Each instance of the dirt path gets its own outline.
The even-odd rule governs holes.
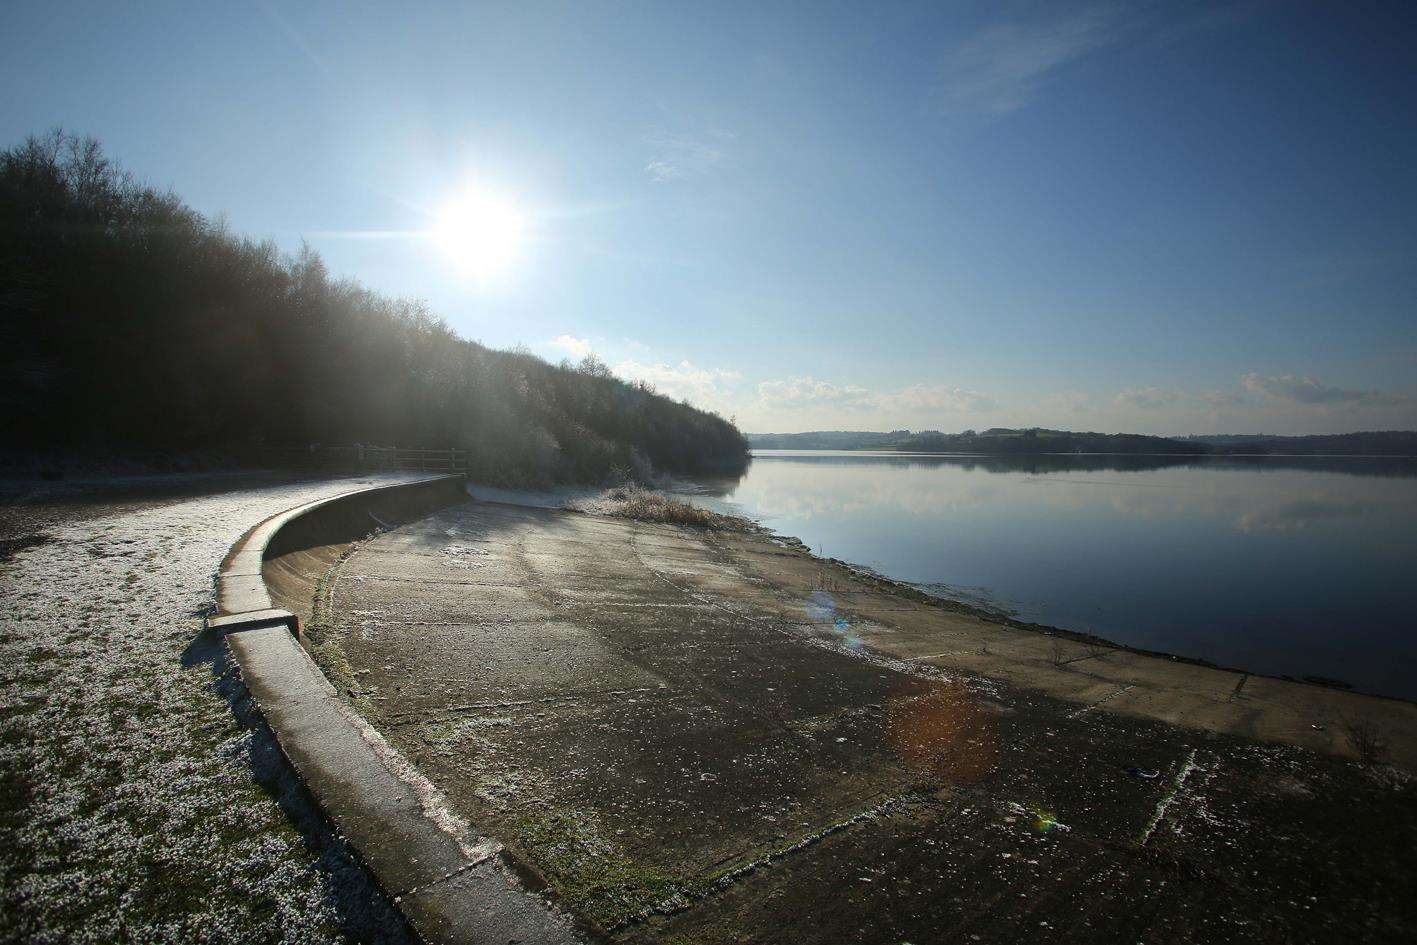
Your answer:
[[[247,477],[165,477],[148,481],[61,488],[10,488],[0,504],[0,843],[0,940],[36,942],[212,942],[404,940],[404,924],[322,826],[257,718],[253,718],[222,645],[196,633],[211,600],[213,571],[229,547],[250,525],[291,506],[349,489],[362,480],[277,481]]]

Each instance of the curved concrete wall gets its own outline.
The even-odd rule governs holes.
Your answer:
[[[520,884],[497,842],[478,836],[445,804],[440,793],[339,696],[298,639],[300,622],[309,619],[315,586],[348,546],[377,528],[410,522],[443,507],[469,501],[462,476],[441,476],[384,486],[367,486],[273,516],[244,535],[224,560],[217,582],[218,614],[207,622],[209,628],[224,633],[247,686],[291,765],[329,818],[424,941],[440,943],[570,943],[578,940],[570,921]]]
[[[350,544],[367,536],[378,527],[393,527],[415,520],[447,506],[469,501],[463,477],[445,477],[403,485],[358,492],[318,505],[288,519],[271,535],[262,553],[261,573],[272,606],[294,612],[302,625],[310,621],[312,601],[317,583]]]

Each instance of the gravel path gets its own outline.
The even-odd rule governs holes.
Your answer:
[[[249,942],[406,941],[404,923],[319,818],[256,715],[221,642],[198,634],[199,620],[211,607],[214,570],[232,543],[251,525],[290,506],[350,489],[369,479],[275,482],[233,478],[215,482],[193,478],[182,497],[139,495],[85,501],[83,496],[10,495],[0,509],[0,942]]]

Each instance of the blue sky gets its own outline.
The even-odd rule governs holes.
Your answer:
[[[553,360],[593,351],[620,373],[729,415],[750,431],[1043,426],[1150,432],[1316,432],[1417,426],[1417,72],[1411,65],[1417,6],[1361,3],[475,4],[254,3],[7,3],[0,11],[0,143],[58,126],[98,137],[123,165],[241,232],[295,249],[306,239],[337,273],[391,294],[424,298],[463,335],[500,348],[520,343]],[[507,266],[476,279],[432,232],[443,210],[471,187],[514,209],[525,225]]]

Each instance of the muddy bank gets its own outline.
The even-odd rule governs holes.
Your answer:
[[[481,830],[502,840],[562,902],[603,935],[622,941],[1059,941],[1397,940],[1417,934],[1409,890],[1417,869],[1413,782],[1400,767],[1357,764],[1339,729],[1345,717],[1374,720],[1401,766],[1413,763],[1414,709],[1407,704],[1226,672],[1038,634],[918,599],[760,535],[690,530],[562,511],[471,502],[335,554],[318,588],[315,652],[347,698]]]

